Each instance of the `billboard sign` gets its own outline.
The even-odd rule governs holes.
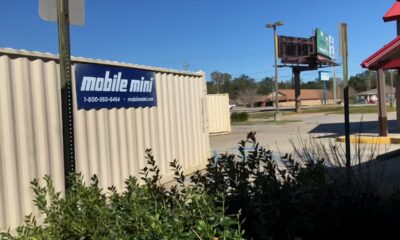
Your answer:
[[[312,38],[303,38],[287,36],[281,36],[278,36],[278,44],[279,52],[278,50],[279,58],[281,59],[290,58],[303,57],[307,57],[314,53],[314,42]]]
[[[152,71],[137,69],[104,65],[81,63],[75,63],[75,72],[77,99],[78,109],[98,109],[125,108],[150,107],[157,106],[156,86],[155,73]]]
[[[334,58],[335,51],[334,50],[334,38],[331,36],[325,33],[319,29],[316,29],[316,45],[317,53],[323,55],[332,59]]]

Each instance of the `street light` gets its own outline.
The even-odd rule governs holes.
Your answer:
[[[280,116],[279,109],[279,103],[278,90],[279,92],[278,77],[277,61],[278,57],[278,47],[276,29],[278,26],[282,26],[284,23],[280,21],[277,21],[277,22],[269,24],[266,24],[266,28],[271,28],[273,29],[274,43],[274,56],[275,66],[274,64],[275,70],[275,75],[274,79],[275,83],[275,105],[276,107],[275,120],[279,120],[279,114]]]

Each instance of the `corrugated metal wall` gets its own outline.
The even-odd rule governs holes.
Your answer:
[[[206,93],[204,74],[176,72],[169,70],[154,69],[156,76],[158,106],[152,108],[106,109],[85,111],[81,110],[77,111],[75,98],[75,138],[77,171],[82,173],[87,180],[94,174],[98,175],[101,185],[105,188],[113,185],[122,190],[124,181],[129,175],[138,176],[140,169],[144,167],[146,162],[144,154],[146,148],[151,148],[166,181],[170,177],[169,160],[178,159],[187,173],[203,167],[210,154],[208,131]],[[52,176],[57,190],[63,191],[64,182],[60,93],[59,67],[55,60],[55,56],[29,52],[23,52],[0,49],[0,229],[13,228],[23,222],[23,216],[34,211],[33,196],[29,182],[34,178],[40,178],[47,174]],[[105,64],[138,68],[134,65],[77,58],[75,61]],[[149,70],[154,68],[143,67]]]
[[[230,113],[229,106],[229,94],[208,94],[207,97],[208,114],[209,124],[209,133],[213,135],[230,133],[231,131]]]

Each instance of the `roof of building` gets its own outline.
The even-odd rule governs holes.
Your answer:
[[[383,47],[377,51],[365,60],[362,62],[361,66],[364,68],[372,69],[374,70],[382,68],[383,69],[395,69],[400,68],[400,35]]]
[[[301,96],[301,100],[319,100],[323,99],[324,95],[323,90],[321,89],[301,89],[300,96]],[[294,89],[281,89],[283,90],[279,90],[280,100],[286,100],[290,101],[295,100],[295,93]],[[333,94],[329,91],[327,89],[326,94],[327,99],[333,99]],[[274,93],[272,93],[264,97],[269,100],[274,98]]]
[[[265,102],[267,99],[267,95],[256,95],[255,97],[254,95],[253,101],[256,102]]]
[[[384,16],[383,19],[386,22],[400,19],[400,3],[396,1],[394,4]]]
[[[71,57],[72,62],[90,63],[101,64],[124,67],[141,69],[165,73],[169,73],[186,75],[195,76],[205,76],[204,72],[201,71],[197,72],[193,72],[177,70],[157,67],[147,66],[129,63],[123,62],[114,61],[98,59],[87,58],[79,57],[75,57]],[[9,48],[0,48],[0,56],[4,55],[22,57],[26,57],[32,59],[39,59],[58,60],[59,58],[58,54],[45,53],[36,51],[30,51],[21,49],[21,50]]]

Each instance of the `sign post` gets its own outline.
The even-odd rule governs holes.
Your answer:
[[[69,189],[71,184],[68,179],[71,174],[75,173],[75,155],[73,117],[72,85],[71,80],[71,63],[70,46],[69,23],[69,13],[68,0],[57,0],[58,31],[59,37],[59,51],[60,65],[61,87],[63,131],[64,158],[65,188]]]
[[[319,78],[321,82],[322,80],[323,84],[323,104],[325,105],[327,104],[326,95],[326,81],[329,81],[329,73],[325,71],[319,71]]]
[[[73,111],[72,85],[71,70],[70,37],[70,24],[83,25],[84,20],[83,8],[84,0],[39,0],[39,14],[42,19],[50,21],[57,21],[58,25],[59,49],[59,60],[60,68],[61,90],[62,117],[63,131],[63,142],[65,189],[68,190],[72,184],[69,180],[70,175],[75,173],[75,155],[74,134]],[[73,14],[73,18],[70,21],[70,10]]]

